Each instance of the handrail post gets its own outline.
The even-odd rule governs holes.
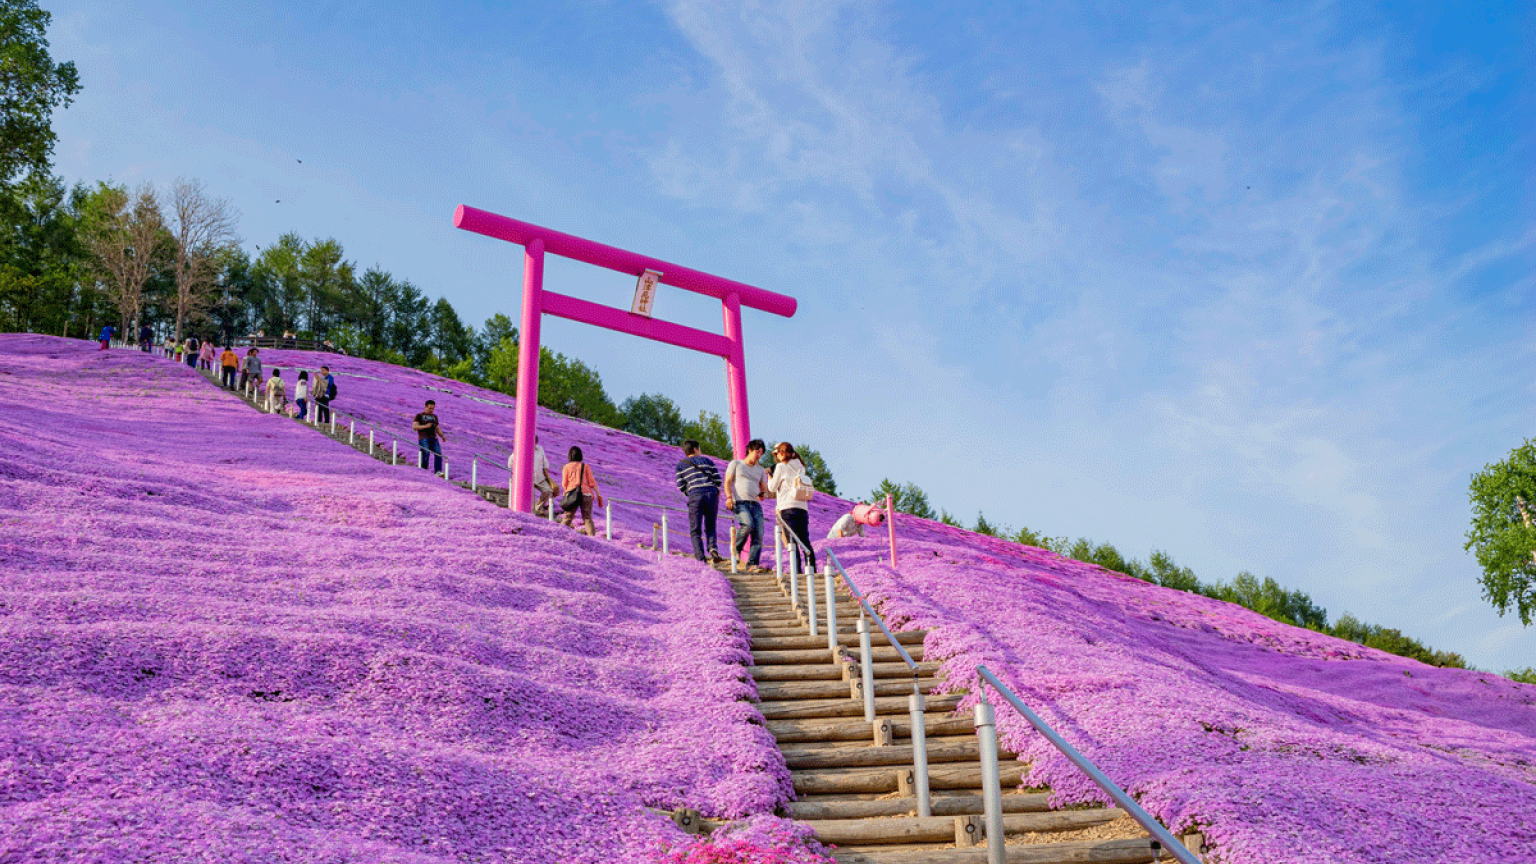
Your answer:
[[[995,713],[994,707],[986,701],[984,684],[981,693],[982,700],[974,708],[974,721],[981,759],[985,830],[988,850],[988,864],[1004,864],[1006,857],[1001,806],[1001,789]]]
[[[800,601],[799,581],[798,576],[795,572],[795,559],[791,558],[789,562],[790,576],[790,594],[792,607],[799,611]],[[781,545],[783,539],[781,534],[776,534],[778,544]]]
[[[663,508],[661,520],[661,537],[662,553],[664,557],[669,554],[669,539],[668,534],[667,511]]]
[[[369,432],[369,452],[372,456],[376,447],[375,442],[375,430],[370,427]]]
[[[886,497],[886,511],[885,516],[888,527],[891,565],[892,569],[897,569],[897,556],[895,532],[895,512],[893,504],[893,496],[889,493]]]
[[[774,550],[775,560],[775,578],[780,584],[781,590],[783,579],[783,542],[782,527],[776,523],[774,534],[775,546]]]
[[[556,521],[555,511],[556,507],[553,495],[552,494],[547,504],[548,516],[548,521],[552,522],[552,523]],[[508,508],[511,509],[511,500],[509,496],[508,503]]]
[[[873,724],[876,719],[876,711],[874,697],[871,636],[868,621],[861,608],[860,617],[856,625],[859,638],[861,674],[865,721]]]
[[[349,445],[355,445],[355,419],[349,421],[349,437],[348,441]],[[334,416],[333,418],[333,424],[334,422]]]
[[[930,817],[932,814],[929,790],[929,775],[926,748],[925,713],[925,700],[916,682],[916,675],[914,672],[914,693],[909,696],[910,738],[912,742],[914,766],[914,781],[919,817]]]
[[[613,504],[612,499],[604,498],[605,522],[605,539],[612,540],[612,510]]]
[[[334,412],[331,412],[327,405],[330,428],[330,434],[334,436],[336,432],[336,420]]]
[[[807,612],[809,621],[809,633],[812,637],[819,635],[816,589],[813,573],[806,573],[806,580],[805,591]],[[791,560],[794,566],[792,578],[799,580],[804,562],[798,553],[797,547],[794,556]]]
[[[730,529],[731,567],[730,571],[732,575],[736,575],[739,555],[737,548],[737,525],[733,523]]]
[[[451,482],[451,478],[449,460],[445,458],[443,461],[443,470],[442,474],[445,481]]]
[[[398,438],[392,435],[391,439],[392,448],[391,465],[398,465]]]
[[[471,477],[470,484],[472,492],[477,492],[477,468],[478,458],[472,455],[471,458]]]
[[[839,646],[838,642],[834,579],[830,563],[823,563],[823,574],[825,585],[826,616],[828,636],[828,650],[835,655]]]

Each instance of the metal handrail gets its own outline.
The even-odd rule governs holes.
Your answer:
[[[865,594],[859,590],[832,549],[824,549],[824,553],[836,567],[854,599],[858,601],[862,610],[872,618],[887,638],[897,649],[901,657],[916,675],[919,665],[901,645],[881,617],[870,605]]]
[[[866,722],[875,723],[872,651],[867,621],[872,617],[913,673],[913,692],[909,697],[910,738],[913,750],[913,783],[919,817],[932,816],[925,730],[925,699],[921,691],[919,666],[853,583],[832,550],[823,548],[824,553],[836,567],[860,605],[860,620],[857,627],[860,644],[860,679]],[[830,563],[824,565],[829,650],[835,652],[840,648],[837,631],[835,586]],[[807,572],[807,610],[811,636],[817,636],[815,572]],[[780,534],[788,537],[801,549],[809,554],[812,550],[796,535],[781,525],[777,526]],[[797,603],[798,572],[791,572],[792,602]]]
[[[1154,854],[1164,848],[1183,864],[1201,864],[1200,860],[1175,836],[1106,775],[1099,767],[1070,744],[982,664],[975,667],[981,678],[988,684],[1054,746],[1108,795],[1122,809],[1151,834]],[[995,780],[985,789],[984,804],[989,850],[989,864],[1003,864],[1005,859],[999,784]],[[997,755],[995,725],[991,708],[981,690],[982,702],[976,706],[976,723],[979,734],[984,727],[991,727],[991,747],[982,747],[984,764],[990,762],[992,775],[996,777]]]

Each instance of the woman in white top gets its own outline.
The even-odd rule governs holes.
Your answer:
[[[809,552],[807,570],[802,563],[802,572],[814,572],[816,568],[815,554],[810,542],[808,504],[796,497],[796,491],[806,477],[805,468],[792,445],[787,442],[780,442],[775,448],[773,453],[776,465],[767,482],[768,490],[776,496],[776,515],[780,524],[794,534]],[[798,547],[794,550],[797,557],[801,554]]]

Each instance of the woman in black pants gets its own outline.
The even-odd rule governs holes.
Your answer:
[[[816,572],[815,554],[811,544],[807,501],[803,500],[795,493],[807,479],[804,466],[792,445],[787,442],[780,442],[775,448],[773,454],[776,464],[768,483],[768,489],[776,495],[776,514],[778,522],[796,536],[808,551],[809,567],[801,572]],[[801,555],[798,545],[794,552],[797,558]]]

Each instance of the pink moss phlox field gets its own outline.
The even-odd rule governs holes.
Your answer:
[[[929,659],[941,660],[948,688],[970,693],[961,708],[976,704],[977,664],[986,665],[1061,734],[1168,826],[1205,831],[1217,862],[1437,862],[1536,861],[1536,688],[1484,673],[1436,668],[1268,619],[1237,606],[1153,585],[1040,550],[912,519],[904,520],[899,573],[890,569],[880,544],[853,539],[830,544],[890,620],[904,627],[932,627],[924,645]],[[1032,766],[1025,783],[1051,787],[1059,804],[1108,799],[1014,710],[995,697],[1002,743]]]
[[[130,351],[97,352],[93,344],[34,336],[0,335],[0,448],[0,772],[0,861],[188,861],[445,862],[646,861],[681,832],[646,808],[694,807],[719,818],[767,812],[790,796],[787,772],[751,701],[746,632],[724,579],[689,560],[668,560],[503,510],[413,468],[387,466],[283,417],[258,414],[187,367]],[[369,374],[401,376],[402,406],[441,380],[373,363]],[[343,399],[366,398],[364,379],[342,377]]]

